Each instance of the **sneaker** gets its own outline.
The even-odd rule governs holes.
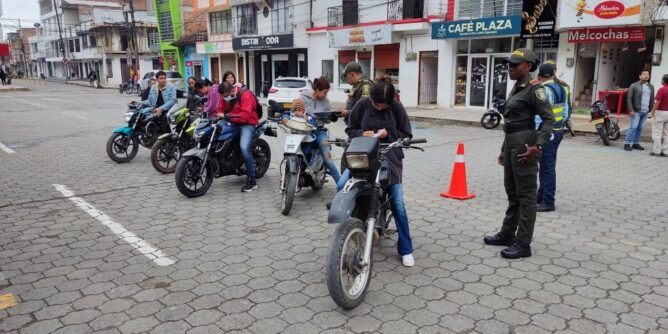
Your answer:
[[[257,189],[256,181],[251,179],[248,179],[245,185],[241,190],[243,191],[241,192],[250,192],[256,189]]]
[[[625,144],[624,146],[624,150],[628,151],[632,151],[632,148],[630,144]]]
[[[645,150],[645,148],[639,144],[633,144],[632,147],[632,149],[639,150]]]
[[[649,155],[652,156],[661,156],[661,154],[652,152],[650,152]]]
[[[402,262],[405,267],[413,267],[415,264],[414,258],[413,258],[412,254],[410,254],[402,256]]]
[[[662,157],[668,157],[668,154],[662,153],[659,155]]]

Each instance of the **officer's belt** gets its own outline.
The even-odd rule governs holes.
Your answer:
[[[523,121],[510,123],[506,123],[503,125],[503,129],[506,134],[511,134],[517,132],[529,130],[534,130],[535,128],[535,123],[532,119],[531,121]]]

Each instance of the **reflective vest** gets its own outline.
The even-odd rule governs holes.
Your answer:
[[[548,81],[542,84],[548,88],[552,91],[555,97],[555,102],[552,106],[552,111],[554,115],[555,119],[555,123],[553,129],[554,132],[558,132],[563,130],[564,126],[564,107],[567,102],[568,91],[563,87],[553,81]]]

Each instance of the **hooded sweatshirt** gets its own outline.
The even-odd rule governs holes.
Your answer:
[[[306,106],[306,113],[310,116],[317,120],[317,127],[324,127],[324,122],[317,117],[314,113],[317,112],[327,112],[333,110],[327,97],[321,100],[316,100],[313,96],[313,90],[309,90],[302,93],[300,97],[304,102]]]

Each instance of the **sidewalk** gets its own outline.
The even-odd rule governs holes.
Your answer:
[[[88,87],[92,89],[94,88],[87,79],[71,79],[66,84],[65,78],[48,78],[44,79],[36,78],[29,78],[25,77],[20,79],[12,79],[15,81],[23,81],[27,83],[39,85],[46,85],[50,82],[80,86],[84,87]],[[101,88],[108,89],[113,89],[119,87],[108,86],[101,82]]]
[[[417,121],[448,125],[463,125],[481,127],[480,120],[485,110],[479,109],[455,108],[441,109],[428,107],[407,108],[407,112],[411,121]],[[576,135],[589,135],[598,136],[595,127],[589,123],[590,119],[589,115],[582,115],[574,114],[571,118]],[[618,117],[612,114],[612,117],[618,119],[620,128],[622,133],[620,138],[615,142],[623,144],[625,134],[629,126],[629,116],[623,114]],[[651,128],[652,121],[648,119],[643,128],[642,141],[646,142],[651,141]],[[500,131],[503,125],[501,125],[495,129]]]
[[[0,92],[6,92],[23,91],[27,91],[30,89],[29,88],[21,86],[17,86],[17,85],[12,84],[10,85],[0,85]],[[16,79],[12,79],[13,82],[17,80]]]

